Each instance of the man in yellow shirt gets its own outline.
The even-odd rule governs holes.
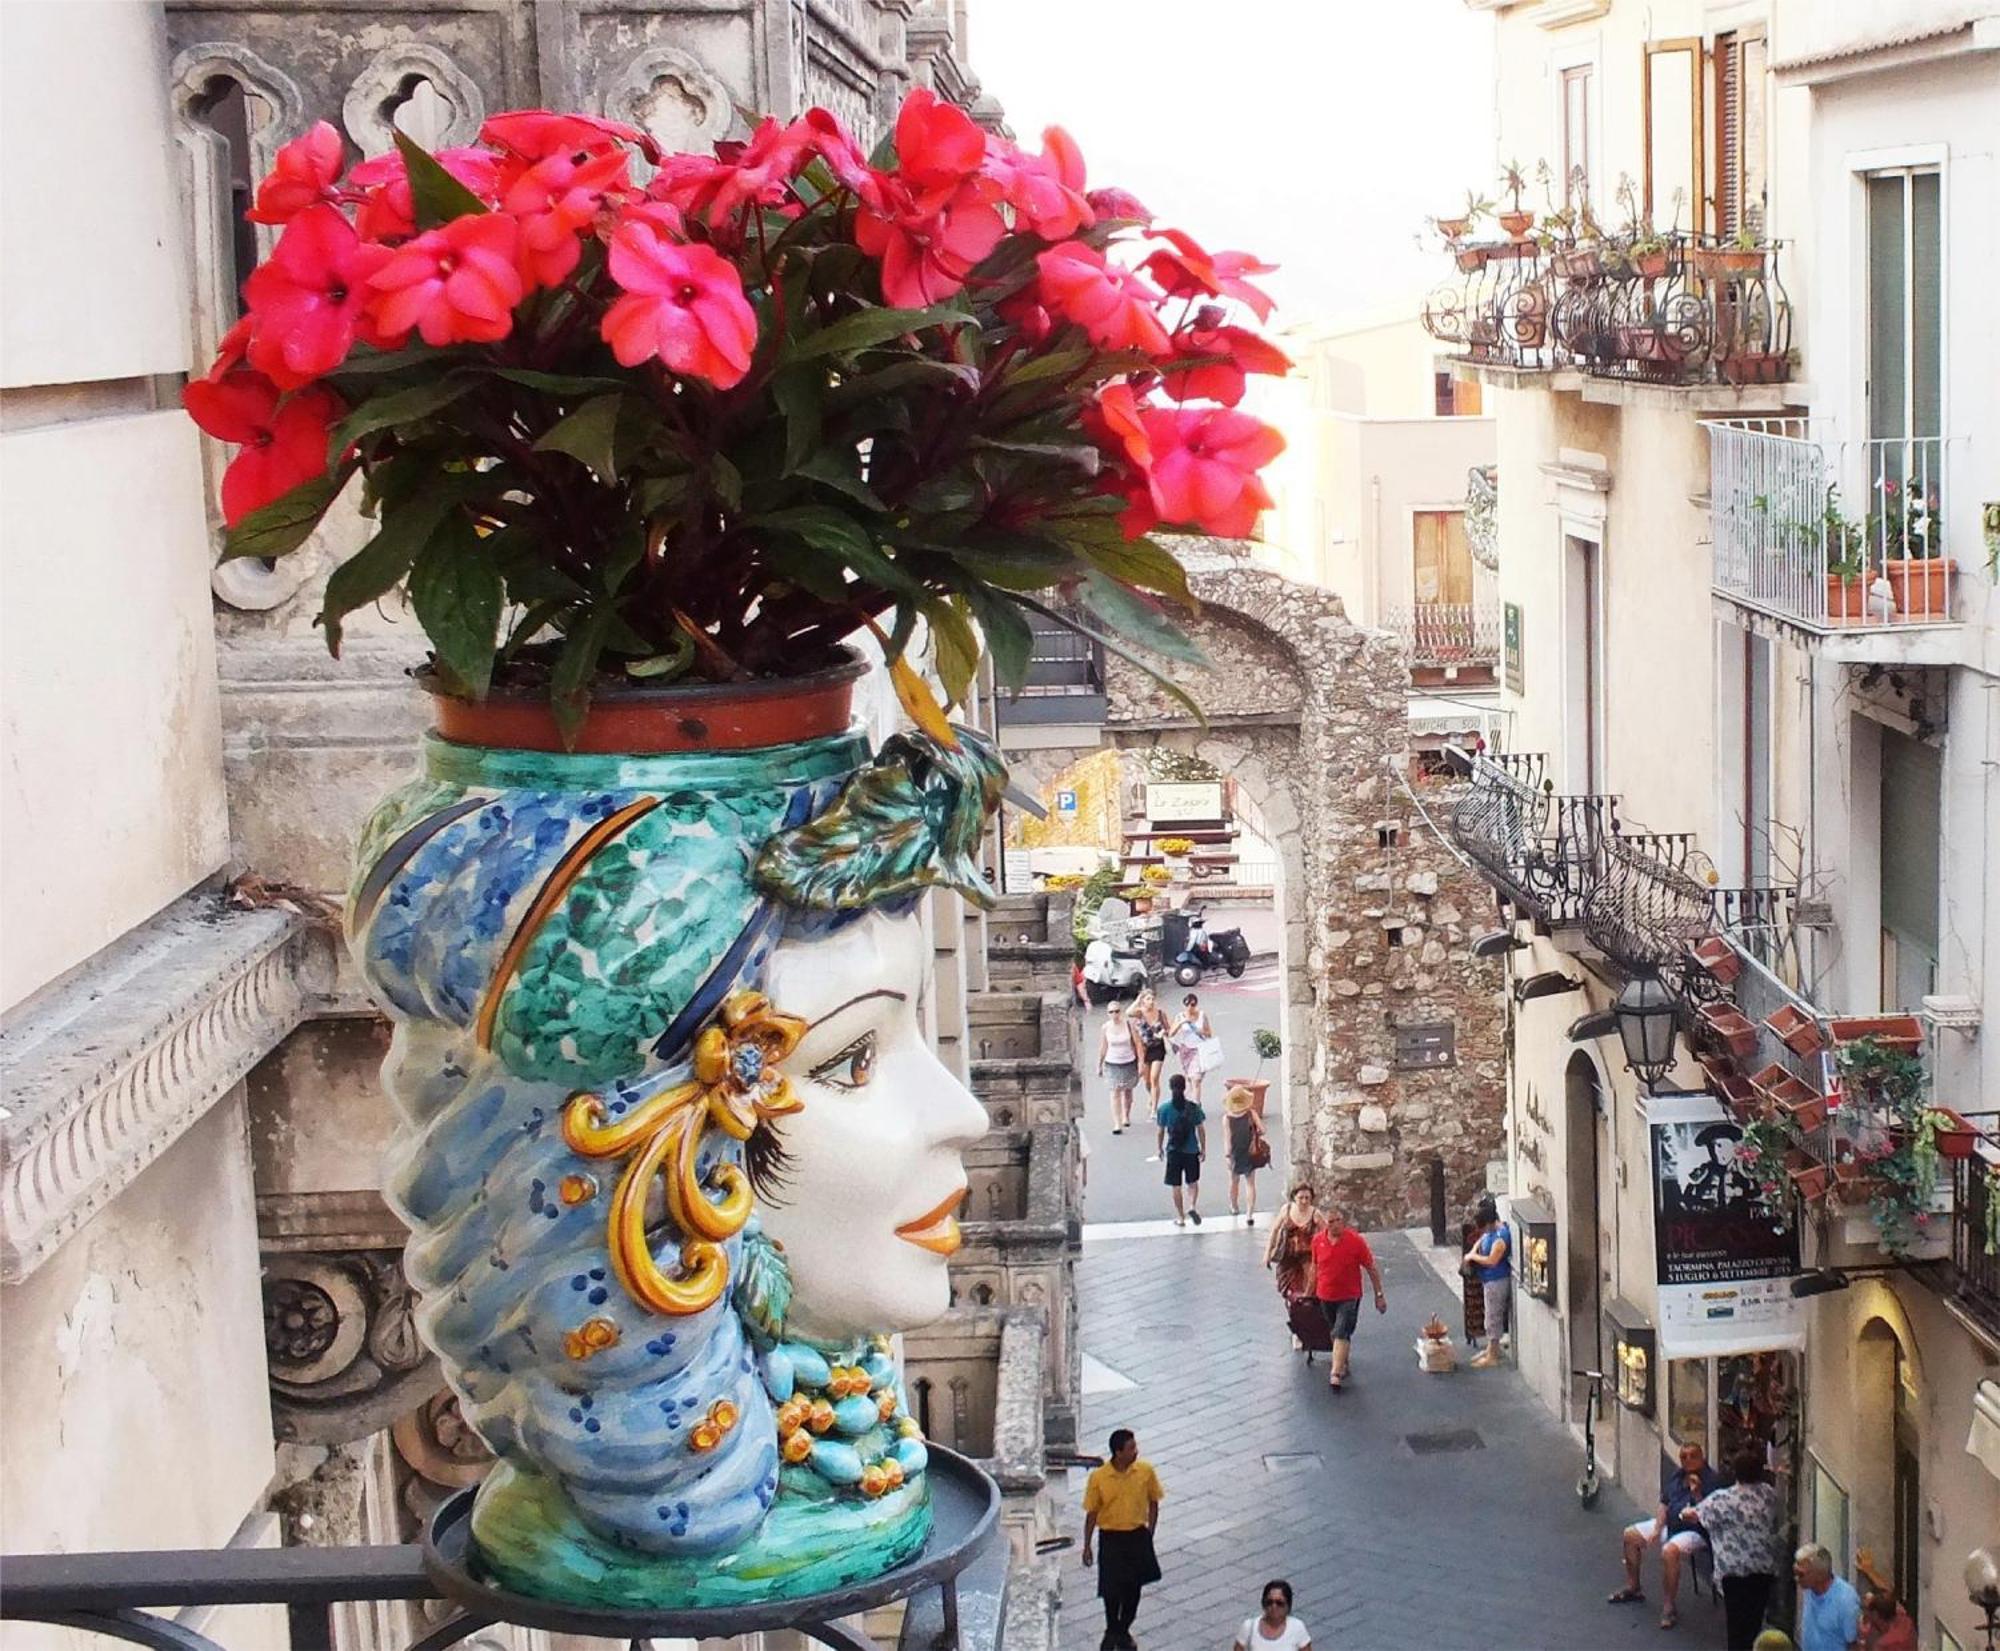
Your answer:
[[[1144,1586],[1161,1578],[1152,1540],[1164,1491],[1152,1464],[1139,1459],[1136,1438],[1130,1430],[1118,1429],[1109,1436],[1110,1460],[1090,1472],[1083,1497],[1085,1520],[1081,1559],[1085,1567],[1093,1566],[1093,1535],[1102,1535],[1102,1562],[1098,1569],[1098,1593],[1104,1603],[1106,1626],[1099,1651],[1138,1651],[1130,1631]]]

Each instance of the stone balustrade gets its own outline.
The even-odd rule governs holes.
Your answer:
[[[985,1106],[994,1127],[1004,1129],[1068,1123],[1081,1113],[1081,1088],[1079,1070],[1080,1016],[1065,986],[1058,990],[1001,989],[968,995],[968,1025],[973,1057],[969,1064],[971,1088]],[[989,945],[989,959],[1000,949],[998,943]]]
[[[995,988],[1068,992],[1076,949],[1072,932],[1074,897],[1067,892],[1004,895],[987,915],[989,981]]]

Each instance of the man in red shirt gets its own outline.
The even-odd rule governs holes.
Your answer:
[[[1343,1389],[1348,1376],[1351,1341],[1357,1325],[1362,1294],[1362,1275],[1365,1271],[1372,1283],[1377,1313],[1387,1313],[1386,1299],[1380,1269],[1364,1236],[1346,1225],[1337,1209],[1321,1207],[1319,1225],[1312,1242],[1316,1295],[1328,1326],[1331,1342],[1330,1388]]]

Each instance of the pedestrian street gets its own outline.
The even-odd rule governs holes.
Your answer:
[[[1203,1227],[1157,1237],[1085,1239],[1079,1278],[1084,1357],[1083,1449],[1100,1454],[1112,1428],[1131,1427],[1165,1487],[1157,1544],[1164,1580],[1146,1589],[1133,1632],[1144,1651],[1227,1651],[1268,1579],[1288,1578],[1317,1651],[1599,1651],[1609,1647],[1712,1648],[1725,1644],[1722,1604],[1683,1581],[1679,1627],[1662,1632],[1657,1557],[1647,1558],[1645,1604],[1607,1605],[1620,1580],[1619,1533],[1643,1511],[1615,1484],[1587,1511],[1573,1494],[1582,1445],[1538,1404],[1510,1367],[1469,1372],[1462,1336],[1456,1373],[1421,1375],[1412,1345],[1433,1312],[1458,1330],[1460,1301],[1420,1249],[1428,1234],[1369,1234],[1386,1281],[1388,1314],[1363,1311],[1348,1388],[1330,1393],[1324,1354],[1310,1366],[1291,1347],[1279,1299],[1262,1264],[1266,1222],[1246,1231],[1224,1215]],[[1095,1651],[1104,1627],[1094,1581],[1073,1543],[1062,1557],[1062,1651]],[[1060,1496],[1066,1533],[1080,1533],[1083,1470],[1072,1470]]]

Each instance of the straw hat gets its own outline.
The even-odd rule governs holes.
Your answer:
[[[1250,1090],[1240,1086],[1229,1088],[1224,1096],[1222,1105],[1227,1116],[1238,1116],[1251,1109],[1254,1102]]]

